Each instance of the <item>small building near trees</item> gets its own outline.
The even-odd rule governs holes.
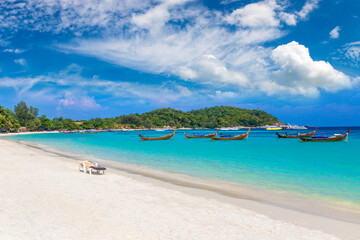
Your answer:
[[[28,132],[28,129],[25,127],[20,127],[18,130],[18,132]]]

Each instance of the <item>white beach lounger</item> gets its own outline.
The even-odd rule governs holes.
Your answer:
[[[85,173],[89,172],[89,173],[91,176],[93,172],[101,173],[99,172],[102,171],[102,174],[106,174],[105,173],[106,168],[98,165],[98,163],[94,163],[90,161],[80,161],[79,164],[79,171],[83,171]]]

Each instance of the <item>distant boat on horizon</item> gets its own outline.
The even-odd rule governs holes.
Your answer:
[[[284,128],[280,127],[270,127],[266,128],[266,130],[281,130]]]
[[[288,127],[285,129],[303,130],[309,129],[305,126],[293,125],[288,124],[290,125],[285,126]]]

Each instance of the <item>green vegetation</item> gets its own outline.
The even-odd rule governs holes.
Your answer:
[[[11,110],[3,108],[4,107],[0,106],[0,131],[16,131],[19,127],[20,129],[20,125],[19,123],[15,117],[13,112]]]
[[[30,123],[30,122],[35,120],[38,115],[39,110],[38,109],[31,106],[28,108],[27,104],[23,101],[22,101],[15,105],[14,110],[16,119],[17,119],[21,126],[25,126]]]
[[[232,127],[235,126],[257,126],[269,124],[274,124],[279,122],[278,119],[263,111],[259,110],[251,110],[225,106],[216,106],[218,107],[205,108],[200,110],[196,110],[185,112],[169,108],[165,108],[152,111],[139,115],[133,115],[133,124],[147,127],[152,126],[158,127],[169,126],[195,128],[199,127],[204,128]],[[120,117],[122,124],[125,118],[127,121],[130,115]]]
[[[50,119],[45,115],[37,117],[39,110],[31,106],[29,108],[25,102],[21,102],[14,107],[14,113],[7,109],[1,108],[0,117],[0,129],[15,130],[22,126],[26,127],[29,131],[42,130],[46,130],[65,129],[70,130],[93,129],[107,129],[123,127],[130,128],[160,128],[166,126],[180,128],[180,127],[193,128],[208,128],[229,127],[240,126],[251,127],[279,123],[277,118],[261,110],[251,110],[225,106],[220,106],[185,112],[169,108],[159,109],[141,114],[134,114],[124,115],[113,118],[103,118],[105,119],[96,118],[88,120],[74,121],[70,119],[58,118]]]

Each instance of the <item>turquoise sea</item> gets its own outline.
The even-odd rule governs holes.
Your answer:
[[[174,172],[207,179],[226,181],[269,189],[293,192],[318,198],[330,199],[334,201],[351,203],[360,206],[360,127],[352,127],[348,140],[340,142],[319,143],[309,142],[302,142],[298,139],[278,139],[273,131],[260,130],[256,129],[251,131],[247,140],[231,141],[212,141],[208,139],[185,139],[183,132],[190,134],[195,131],[178,131],[172,140],[162,141],[140,141],[138,135],[140,131],[120,132],[107,132],[95,134],[46,134],[20,135],[9,138],[16,140],[20,140],[38,143],[51,146],[65,151],[97,157],[104,159],[145,166],[170,172]],[[346,132],[349,127],[338,127],[336,128],[319,128],[317,133],[325,133],[329,134]],[[141,131],[144,136],[157,136],[164,135],[171,132]],[[288,132],[307,132],[313,130],[288,130]],[[199,131],[195,132],[214,132],[214,130]],[[242,132],[226,131],[226,133],[237,133]]]

